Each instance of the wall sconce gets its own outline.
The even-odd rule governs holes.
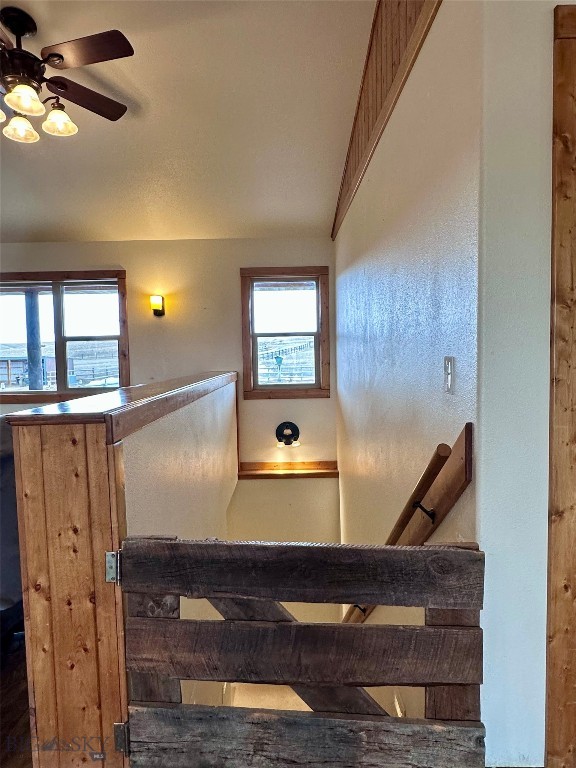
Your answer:
[[[165,315],[165,303],[163,295],[150,295],[150,306],[152,310],[154,315],[160,317]]]
[[[279,424],[276,430],[277,447],[281,448],[286,447],[298,447],[300,444],[299,439],[300,431],[297,425],[292,422],[284,422]]]

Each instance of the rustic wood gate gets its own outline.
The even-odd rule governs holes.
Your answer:
[[[390,547],[233,542],[127,538],[118,557],[119,581],[129,600],[126,627],[126,663],[130,681],[129,721],[118,726],[119,746],[125,748],[133,768],[245,768],[291,768],[301,766],[344,768],[390,766],[397,768],[480,768],[484,766],[484,728],[480,722],[465,722],[466,712],[450,714],[458,721],[393,719],[362,687],[394,685],[425,686],[449,702],[452,687],[476,689],[482,679],[482,637],[477,618],[483,601],[484,553],[454,546]],[[180,705],[180,679],[290,685],[313,711],[309,712]],[[417,606],[427,609],[427,626],[298,623],[279,601],[321,603],[363,603],[396,606]],[[179,620],[178,597],[205,598],[223,615],[224,621]]]

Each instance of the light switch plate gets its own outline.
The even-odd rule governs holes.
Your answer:
[[[454,394],[455,365],[455,358],[452,356],[444,356],[444,392],[450,394]]]

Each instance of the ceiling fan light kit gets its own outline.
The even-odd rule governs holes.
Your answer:
[[[40,137],[27,118],[22,115],[14,115],[9,122],[3,129],[3,135],[8,138],[17,142],[24,143],[34,143],[38,141]]]
[[[135,51],[123,34],[116,29],[43,48],[39,57],[23,49],[21,44],[22,38],[35,36],[37,28],[33,18],[20,9],[10,6],[0,9],[0,23],[16,37],[16,44],[0,28],[0,89],[5,92],[4,102],[15,113],[3,130],[4,136],[20,143],[35,143],[40,137],[26,116],[37,117],[45,115],[47,102],[52,101],[51,110],[42,125],[43,130],[50,135],[60,137],[72,136],[78,132],[78,128],[66,112],[60,96],[111,121],[117,120],[127,112],[127,106],[63,77],[45,77],[46,66],[61,70],[133,55]],[[44,100],[40,98],[44,86],[55,95]],[[0,109],[0,123],[8,119]]]
[[[51,110],[47,118],[42,124],[42,129],[47,133],[53,136],[57,136],[62,137],[74,135],[78,132],[78,128],[66,112],[63,104],[61,104],[57,96],[52,106]]]

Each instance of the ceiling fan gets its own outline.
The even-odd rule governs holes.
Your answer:
[[[61,76],[45,77],[46,67],[61,70],[131,56],[135,53],[126,37],[119,30],[112,30],[42,48],[39,56],[22,49],[22,39],[36,35],[37,27],[33,17],[18,8],[9,6],[0,9],[0,23],[15,36],[15,45],[4,31],[0,28],[0,92],[4,93],[4,100],[15,114],[3,130],[4,135],[17,141],[31,143],[38,140],[39,136],[26,116],[39,116],[45,114],[47,102],[52,102],[50,114],[42,126],[45,131],[56,136],[73,135],[78,130],[67,114],[60,98],[66,99],[109,120],[115,121],[122,117],[128,109],[125,105]],[[56,96],[49,97],[42,102],[39,97],[43,87]],[[0,109],[0,123],[7,118]]]

